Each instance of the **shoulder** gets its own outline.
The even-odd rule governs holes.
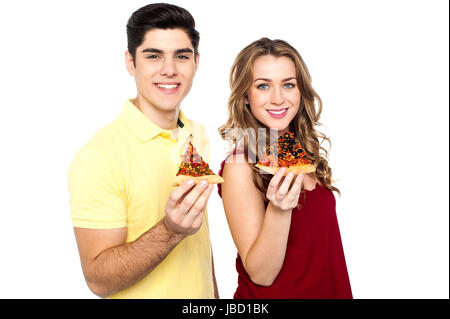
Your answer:
[[[233,153],[229,155],[228,155],[224,161],[224,171],[225,169],[229,172],[247,172],[251,174],[252,170],[247,161],[247,159],[243,153]]]
[[[110,122],[95,132],[87,141],[76,153],[74,160],[78,158],[84,158],[87,160],[93,160],[100,161],[103,159],[108,159],[117,163],[127,163],[129,155],[128,147],[132,142],[129,131],[120,118],[117,118]]]
[[[126,131],[122,123],[119,118],[112,121],[98,130],[96,133],[91,136],[84,146],[84,148],[93,148],[102,149],[106,151],[112,151],[116,148],[118,143],[123,140],[124,135]],[[119,137],[122,136],[122,138]]]
[[[123,138],[120,137],[120,121],[114,120],[97,131],[85,144],[82,148],[77,151],[69,167],[69,175],[80,174],[84,172],[97,175],[101,172],[122,171],[122,164],[124,161],[124,153]]]
[[[232,154],[226,158],[224,162],[222,175],[224,179],[223,188],[226,189],[232,189],[234,194],[236,192],[245,192],[250,191],[256,188],[253,182],[253,176],[254,172],[247,161],[246,157],[242,154]]]
[[[69,179],[81,179],[92,180],[96,178],[103,179],[109,179],[114,178],[114,176],[122,178],[124,174],[122,167],[116,156],[113,155],[101,148],[91,147],[82,147],[75,155],[68,169],[68,175]]]

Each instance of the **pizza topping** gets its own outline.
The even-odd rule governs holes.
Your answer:
[[[201,157],[193,146],[190,141],[188,147],[185,153],[182,157],[182,162],[176,175],[186,175],[195,177],[202,176],[210,175],[214,175],[213,171],[209,167],[207,163],[203,161],[202,157]]]
[[[265,157],[260,161],[258,163],[265,166],[275,166],[284,167],[300,165],[308,165],[312,164],[312,160],[307,156],[305,151],[302,148],[300,144],[296,141],[292,132],[288,132],[278,137],[275,143],[267,148]]]

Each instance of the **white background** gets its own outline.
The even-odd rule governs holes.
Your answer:
[[[449,219],[448,170],[449,166],[448,33],[448,0],[421,1],[198,1],[172,1],[194,14],[200,34],[200,67],[191,92],[181,106],[188,116],[204,124],[211,140],[211,167],[217,171],[226,149],[216,130],[226,120],[226,104],[229,92],[228,73],[235,56],[245,45],[263,36],[287,40],[299,50],[311,72],[314,86],[324,102],[321,130],[332,138],[330,164],[343,196],[337,199],[337,211],[354,298],[449,298]],[[94,298],[84,283],[70,217],[66,173],[73,156],[89,137],[119,114],[126,98],[135,96],[135,84],[124,68],[126,41],[125,25],[132,12],[149,2],[145,1],[0,1],[0,93],[1,97],[0,132],[2,146],[0,172],[0,298]],[[220,294],[222,298],[231,298],[236,287],[237,277],[234,266],[236,251],[229,232],[220,199],[215,192],[209,201],[210,225]]]

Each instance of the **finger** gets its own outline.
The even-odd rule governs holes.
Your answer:
[[[184,198],[180,203],[176,210],[180,211],[183,214],[187,214],[192,207],[203,192],[207,189],[209,183],[205,180],[203,180],[194,187]]]
[[[275,193],[286,171],[286,169],[287,168],[283,167],[282,168],[278,170],[274,176],[272,178],[268,186],[267,194],[268,193]]]
[[[198,215],[195,220],[194,220],[192,224],[192,228],[197,229],[199,229],[201,227],[202,223],[205,210],[204,210],[199,214]]]
[[[171,192],[171,193],[167,202],[166,207],[169,209],[174,209],[177,207],[178,203],[188,191],[192,189],[192,188],[195,184],[194,180],[190,179],[184,182]]]
[[[202,215],[206,208],[206,204],[214,188],[214,186],[213,185],[209,185],[201,194],[196,201],[189,211],[186,215],[184,221],[187,225],[192,226],[194,225],[196,220]]]
[[[294,199],[299,196],[299,195],[301,191],[304,177],[303,174],[299,174],[295,179],[293,184],[287,196],[291,199]]]
[[[293,172],[290,172],[285,178],[280,187],[277,193],[280,197],[280,195],[283,197],[288,193],[291,183],[295,176]]]

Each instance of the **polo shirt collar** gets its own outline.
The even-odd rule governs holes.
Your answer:
[[[162,133],[167,133],[170,135],[171,131],[163,129],[149,119],[128,99],[125,103],[125,105],[119,117],[122,118],[125,123],[132,133],[142,142],[146,142],[154,138]],[[178,125],[180,130],[187,130],[192,135],[192,127],[190,121],[186,117],[180,109],[179,114]]]

